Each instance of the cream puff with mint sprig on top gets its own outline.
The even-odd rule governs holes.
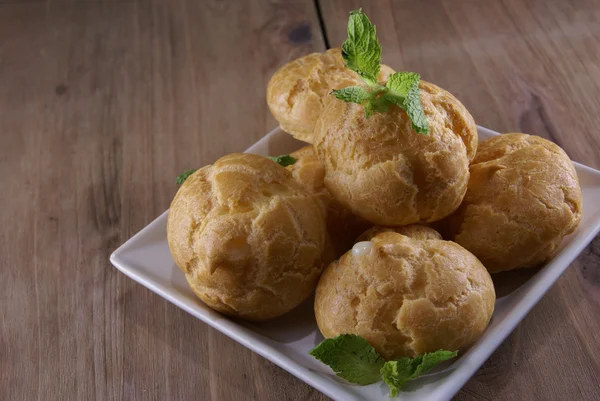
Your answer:
[[[424,81],[415,73],[397,73],[390,75],[385,85],[379,84],[376,79],[380,66],[380,47],[375,36],[375,28],[363,13],[351,12],[347,38],[341,50],[348,69],[354,70],[363,80],[363,84],[334,90],[335,99],[329,103],[315,126],[313,144],[317,155],[325,165],[325,186],[341,204],[355,214],[375,224],[395,226],[440,220],[456,210],[464,197],[469,176],[469,161],[474,157],[477,145],[477,130],[472,117],[463,105],[447,91]]]

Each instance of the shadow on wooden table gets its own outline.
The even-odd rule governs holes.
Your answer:
[[[520,269],[498,273],[492,274],[492,278],[496,293],[496,297],[499,298],[503,297],[517,290],[538,272],[541,268],[528,268],[524,269]]]

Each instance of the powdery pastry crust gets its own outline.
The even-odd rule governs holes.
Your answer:
[[[493,284],[489,274],[477,258],[456,243],[435,239],[419,240],[393,232],[384,232],[373,237],[371,251],[363,256],[354,256],[351,251],[329,266],[322,275],[316,290],[315,313],[319,329],[326,338],[349,333],[361,335],[384,357],[389,360],[405,356],[411,357],[440,349],[453,350],[463,350],[479,339],[491,318],[494,309],[495,295]]]
[[[322,258],[325,234],[325,225],[318,200],[295,181],[289,171],[266,158],[249,154],[233,154],[224,157],[192,174],[179,189],[170,207],[167,229],[169,247],[176,263],[183,271],[189,284],[198,297],[211,308],[226,314],[250,320],[264,320],[284,314],[305,300],[314,289],[323,267]]]
[[[334,197],[355,214],[376,224],[393,226],[440,220],[455,211],[459,206],[465,194],[469,175],[468,165],[477,148],[477,130],[471,115],[451,94],[432,84],[420,81],[421,102],[429,124],[429,135],[418,134],[412,129],[410,120],[404,111],[395,105],[386,113],[377,113],[365,119],[363,106],[336,100],[330,102],[315,127],[313,144],[318,157],[324,162],[326,170],[325,185]]]
[[[564,236],[574,231],[580,222],[582,214],[582,196],[576,172],[570,159],[560,147],[543,138],[526,134],[512,133],[491,138],[481,143],[470,169],[471,174],[465,199],[458,212],[449,219],[451,231],[455,232],[454,240],[476,255],[491,273],[540,265],[555,254]]]
[[[273,115],[283,130],[298,139],[309,143],[313,142],[313,131],[315,124],[328,102],[335,98],[330,94],[333,89],[339,89],[364,83],[357,74],[345,67],[345,63],[341,56],[341,49],[335,48],[322,53],[313,53],[290,62],[281,67],[271,78],[267,87],[267,102]],[[390,67],[382,65],[378,79],[384,82],[393,71]]]

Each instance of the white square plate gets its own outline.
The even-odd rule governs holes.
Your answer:
[[[351,401],[388,400],[387,387],[381,383],[361,387],[347,383],[333,374],[329,368],[311,357],[308,352],[323,339],[317,328],[310,300],[285,316],[265,323],[247,323],[226,317],[210,309],[199,300],[188,287],[184,275],[175,264],[170,254],[166,236],[167,211],[114,252],[110,258],[113,265],[126,275],[245,346],[276,364],[335,400]],[[423,400],[436,401],[449,400],[469,379],[554,283],[576,257],[600,230],[600,171],[575,163],[583,194],[583,217],[578,229],[564,240],[559,253],[541,269],[527,271],[510,276],[494,277],[498,294],[494,314],[490,324],[483,336],[471,349],[444,369],[425,376],[410,383],[397,400]],[[274,129],[246,151],[264,156],[287,154],[305,145],[278,129]],[[499,133],[479,127],[479,139],[483,140]],[[498,288],[500,280],[509,284],[506,288]]]

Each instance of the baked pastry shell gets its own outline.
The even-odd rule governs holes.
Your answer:
[[[363,255],[355,255],[351,250],[327,267],[317,286],[315,301],[315,315],[319,329],[325,337],[334,337],[340,334],[357,334],[362,336],[384,357],[389,360],[406,356],[411,357],[440,349],[453,350],[464,350],[480,338],[493,314],[495,299],[494,287],[489,273],[477,258],[456,243],[435,239],[419,240],[393,232],[382,232],[371,239],[372,246],[369,252]]]
[[[265,320],[284,314],[305,300],[313,291],[323,267],[322,261],[325,238],[325,223],[318,200],[294,180],[290,172],[269,159],[249,154],[233,154],[224,157],[192,174],[181,187],[172,202],[168,217],[167,232],[169,247],[176,263],[185,274],[190,287],[202,301],[212,308],[226,314],[250,320]]]

